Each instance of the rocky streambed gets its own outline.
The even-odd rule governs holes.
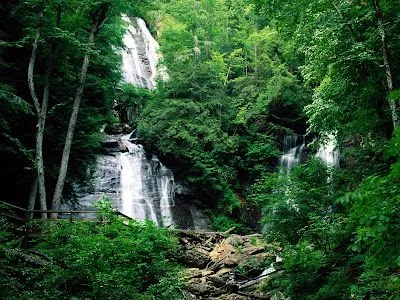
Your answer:
[[[281,248],[266,244],[260,234],[242,235],[211,232],[182,231],[177,232],[182,249],[181,261],[185,267],[182,276],[186,283],[183,292],[185,299],[245,300],[250,299],[284,299],[283,295],[277,290],[265,290],[266,283],[273,278],[282,274],[282,260],[279,255]]]

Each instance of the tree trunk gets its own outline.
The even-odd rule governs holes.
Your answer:
[[[58,178],[54,193],[52,204],[52,210],[58,210],[60,205],[63,189],[65,183],[69,159],[73,138],[75,128],[82,96],[85,84],[87,71],[89,63],[89,56],[90,48],[94,41],[95,34],[98,28],[98,23],[94,23],[89,37],[89,48],[86,52],[84,58],[82,66],[79,84],[77,88],[72,111],[68,128],[64,147],[62,157],[60,169]],[[56,218],[58,214],[54,213],[50,216],[53,218]]]
[[[38,186],[38,176],[35,176],[35,177],[31,185],[30,196],[29,198],[28,209],[30,211],[34,210],[35,205],[37,196]],[[33,219],[33,213],[31,212],[29,212],[28,219],[31,220]]]
[[[40,208],[43,210],[47,210],[46,196],[44,176],[44,169],[43,156],[42,145],[44,128],[46,111],[45,112],[43,108],[47,109],[47,104],[44,103],[45,95],[48,100],[49,89],[49,85],[44,89],[43,104],[42,108],[40,104],[35,90],[34,77],[33,73],[37,55],[38,43],[40,36],[40,29],[38,29],[36,33],[35,39],[33,44],[31,56],[28,69],[28,84],[31,96],[32,97],[37,114],[38,118],[37,130],[36,139],[36,151],[35,162],[36,164],[39,188]],[[47,214],[42,212],[42,218],[45,219],[47,218]],[[46,76],[49,80],[50,74],[46,74],[49,76]]]
[[[42,104],[40,105],[35,89],[33,74],[37,53],[38,43],[40,36],[40,26],[37,30],[28,69],[28,83],[31,95],[37,112],[38,120],[36,138],[36,153],[35,160],[37,171],[36,186],[39,185],[40,208],[43,210],[47,210],[47,202],[45,182],[44,162],[43,151],[43,143],[45,123],[47,112],[50,89],[50,80],[53,67],[53,43],[49,42],[49,57],[44,80],[44,84]],[[61,6],[59,5],[56,10],[56,27],[59,27],[61,15]],[[43,213],[41,218],[47,218],[47,213]],[[43,19],[43,12],[41,12],[40,19]],[[34,207],[35,203],[28,204]],[[34,199],[36,199],[36,193]]]
[[[393,82],[392,75],[389,58],[387,45],[386,42],[386,34],[384,26],[382,19],[382,11],[380,7],[379,0],[373,0],[373,4],[378,25],[378,31],[381,39],[382,49],[382,57],[385,70],[385,75],[389,94],[393,89]],[[395,100],[388,98],[388,102],[391,114],[393,126],[396,129],[399,125],[399,119],[396,105]]]
[[[28,69],[28,84],[30,93],[34,103],[34,106],[38,115],[40,114],[40,106],[39,101],[36,94],[33,78],[33,72],[35,64],[37,53],[38,43],[40,36],[40,30],[38,29],[36,33],[35,39],[32,46],[32,50]]]

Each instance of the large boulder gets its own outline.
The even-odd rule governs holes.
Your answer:
[[[182,260],[185,265],[192,268],[206,268],[209,263],[210,263],[211,259],[210,259],[208,251],[204,250],[203,248],[197,247],[193,247],[193,248],[185,250],[182,256]]]

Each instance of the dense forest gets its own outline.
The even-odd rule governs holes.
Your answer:
[[[3,167],[0,177],[4,201],[22,208],[59,210],[61,203],[75,201],[74,183],[92,184],[87,170],[102,150],[103,129],[110,134],[125,126],[127,133],[135,129],[148,150],[157,154],[174,172],[175,177],[190,187],[188,202],[201,208],[210,219],[215,231],[235,230],[239,235],[262,231],[264,242],[281,246],[285,273],[265,284],[265,290],[279,290],[282,299],[398,299],[400,292],[400,44],[398,36],[400,28],[399,0],[269,0],[173,0],[145,1],[123,0],[4,0],[0,4],[0,162]],[[177,241],[170,232],[149,222],[123,221],[110,210],[107,200],[99,202],[101,223],[43,223],[41,237],[27,243],[4,218],[0,218],[0,282],[2,299],[181,299]],[[169,75],[159,76],[156,89],[147,90],[124,82],[121,74],[123,38],[126,28],[121,15],[143,17],[160,47],[160,67]],[[291,170],[280,170],[280,161],[285,136],[305,137],[304,158]],[[317,157],[317,150],[333,140],[340,155],[339,166],[327,165]],[[41,254],[33,266],[16,253]],[[126,119],[121,112],[134,110],[134,117]],[[41,258],[50,258],[51,263],[41,263]]]

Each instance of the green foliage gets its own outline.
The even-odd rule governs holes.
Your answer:
[[[288,177],[281,174],[266,178],[255,185],[253,195],[256,201],[265,202],[265,232],[268,240],[277,241],[286,246],[283,256],[286,270],[285,275],[275,281],[270,286],[285,289],[286,294],[297,299],[307,298],[314,299],[355,295],[361,299],[370,295],[377,299],[392,299],[399,292],[398,277],[398,258],[400,253],[398,247],[399,216],[398,181],[398,162],[394,163],[391,171],[385,174],[369,176],[353,191],[347,192],[345,186],[347,179],[343,174],[332,172],[328,181],[325,168],[317,161],[296,168]],[[398,139],[396,132],[390,144],[395,146]],[[387,152],[392,153],[393,148],[389,147]]]
[[[388,99],[399,105],[400,42],[396,37],[400,30],[399,1],[379,0],[394,89],[389,94],[382,53],[382,40],[378,29],[376,1],[317,1],[211,0],[203,1],[181,0],[156,2],[160,9],[152,13],[169,79],[158,83],[157,91],[151,92],[128,85],[120,85],[120,58],[114,50],[122,46],[123,23],[120,19],[121,11],[142,16],[148,14],[151,4],[132,1],[46,1],[43,11],[44,18],[39,18],[42,1],[30,0],[16,4],[8,1],[0,4],[0,67],[0,130],[0,149],[3,166],[13,174],[2,177],[2,182],[26,186],[31,177],[35,122],[26,86],[26,67],[36,29],[42,28],[35,77],[38,91],[42,90],[49,45],[53,45],[56,63],[51,81],[51,94],[45,141],[47,183],[54,181],[83,54],[88,48],[87,33],[96,5],[111,4],[108,17],[98,33],[93,47],[84,98],[74,142],[70,174],[71,179],[84,180],[86,167],[99,147],[102,136],[98,133],[103,124],[113,125],[113,108],[124,113],[128,122],[136,126],[147,147],[177,166],[176,176],[189,182],[192,188],[190,199],[209,209],[215,229],[224,231],[234,226],[239,232],[246,231],[245,225],[257,228],[256,219],[260,210],[264,211],[266,240],[280,243],[284,250],[285,275],[268,283],[294,299],[331,299],[348,298],[395,299],[399,291],[399,216],[400,133],[398,128],[393,131]],[[164,260],[173,259],[169,250],[175,248],[166,233],[150,224],[131,222],[125,224],[109,211],[105,201],[100,207],[103,224],[54,224],[44,229],[47,234],[39,241],[36,249],[51,257],[51,263],[41,268],[26,264],[16,271],[24,283],[7,268],[0,269],[11,280],[3,281],[7,295],[16,295],[28,283],[34,288],[23,296],[33,299],[38,298],[38,291],[45,289],[47,298],[79,297],[86,298],[174,297],[177,287],[162,270],[174,272],[175,265]],[[341,170],[331,170],[316,160],[308,159],[307,165],[298,166],[290,174],[276,173],[283,135],[307,132],[312,136],[323,136],[335,131],[341,150]],[[245,275],[264,266],[250,261],[240,272]],[[60,24],[56,25],[58,7],[62,11]],[[0,239],[12,239],[5,230]],[[17,239],[3,247],[16,247]],[[313,150],[308,148],[307,157],[313,156]],[[120,106],[112,107],[116,98]],[[15,263],[10,256],[6,264]]]
[[[320,250],[316,250],[313,245],[307,242],[302,242],[294,246],[287,248],[283,254],[283,258],[285,262],[285,269],[287,273],[284,279],[280,279],[286,287],[286,292],[291,295],[296,295],[297,300],[304,298],[318,287],[318,283],[319,272],[318,272],[324,263],[324,255]]]
[[[256,213],[242,214],[238,211],[255,211],[253,203],[246,201],[247,186],[262,174],[273,170],[282,133],[292,132],[298,120],[303,123],[301,108],[307,101],[298,77],[287,67],[283,52],[284,44],[275,28],[259,24],[254,5],[247,1],[192,1],[181,0],[164,3],[157,18],[162,25],[159,29],[160,50],[163,54],[163,63],[168,71],[169,80],[159,83],[156,97],[147,102],[138,120],[138,129],[147,146],[170,158],[179,165],[182,177],[189,180],[194,191],[192,196],[206,207],[216,208],[218,213],[233,217],[240,222],[253,223]]]
[[[258,276],[260,274],[271,265],[271,259],[265,258],[262,259],[258,258],[251,257],[241,262],[237,268],[234,270],[236,271],[238,275],[245,276],[249,278]]]
[[[153,94],[150,90],[142,88],[138,88],[131,84],[124,84],[121,88],[117,93],[118,105],[115,109],[119,112],[120,117],[120,121],[124,123],[129,123],[135,126],[137,125],[137,120],[141,112],[145,106],[152,98]]]
[[[398,235],[400,229],[400,225],[398,216],[400,212],[399,183],[400,174],[399,169],[399,159],[397,146],[399,139],[397,130],[392,139],[389,147],[387,153],[395,157],[397,161],[393,164],[390,172],[386,174],[369,176],[362,183],[355,191],[347,195],[341,202],[349,208],[351,225],[354,232],[354,241],[352,247],[352,251],[364,254],[364,271],[361,275],[358,282],[353,288],[353,292],[363,296],[370,294],[379,299],[383,299],[388,298],[392,295],[400,292],[399,278],[398,273],[400,266],[399,262],[400,252],[398,246],[400,242]]]
[[[241,232],[244,230],[244,226],[233,219],[225,215],[216,215],[212,216],[212,224],[213,228],[217,231],[224,232],[234,227],[236,232]]]
[[[120,219],[110,210],[109,202],[103,200],[99,205],[101,221],[94,223],[81,221],[73,223],[66,221],[61,221],[41,225],[42,234],[30,251],[37,253],[47,262],[43,265],[30,265],[28,261],[17,264],[12,256],[2,256],[1,266],[2,278],[7,280],[1,282],[3,295],[9,295],[8,299],[19,299],[23,297],[31,299],[142,299],[180,299],[180,283],[177,276],[179,269],[175,256],[177,244],[171,234],[164,229],[159,228],[151,222],[144,223],[132,220]],[[8,282],[16,283],[12,287]]]

